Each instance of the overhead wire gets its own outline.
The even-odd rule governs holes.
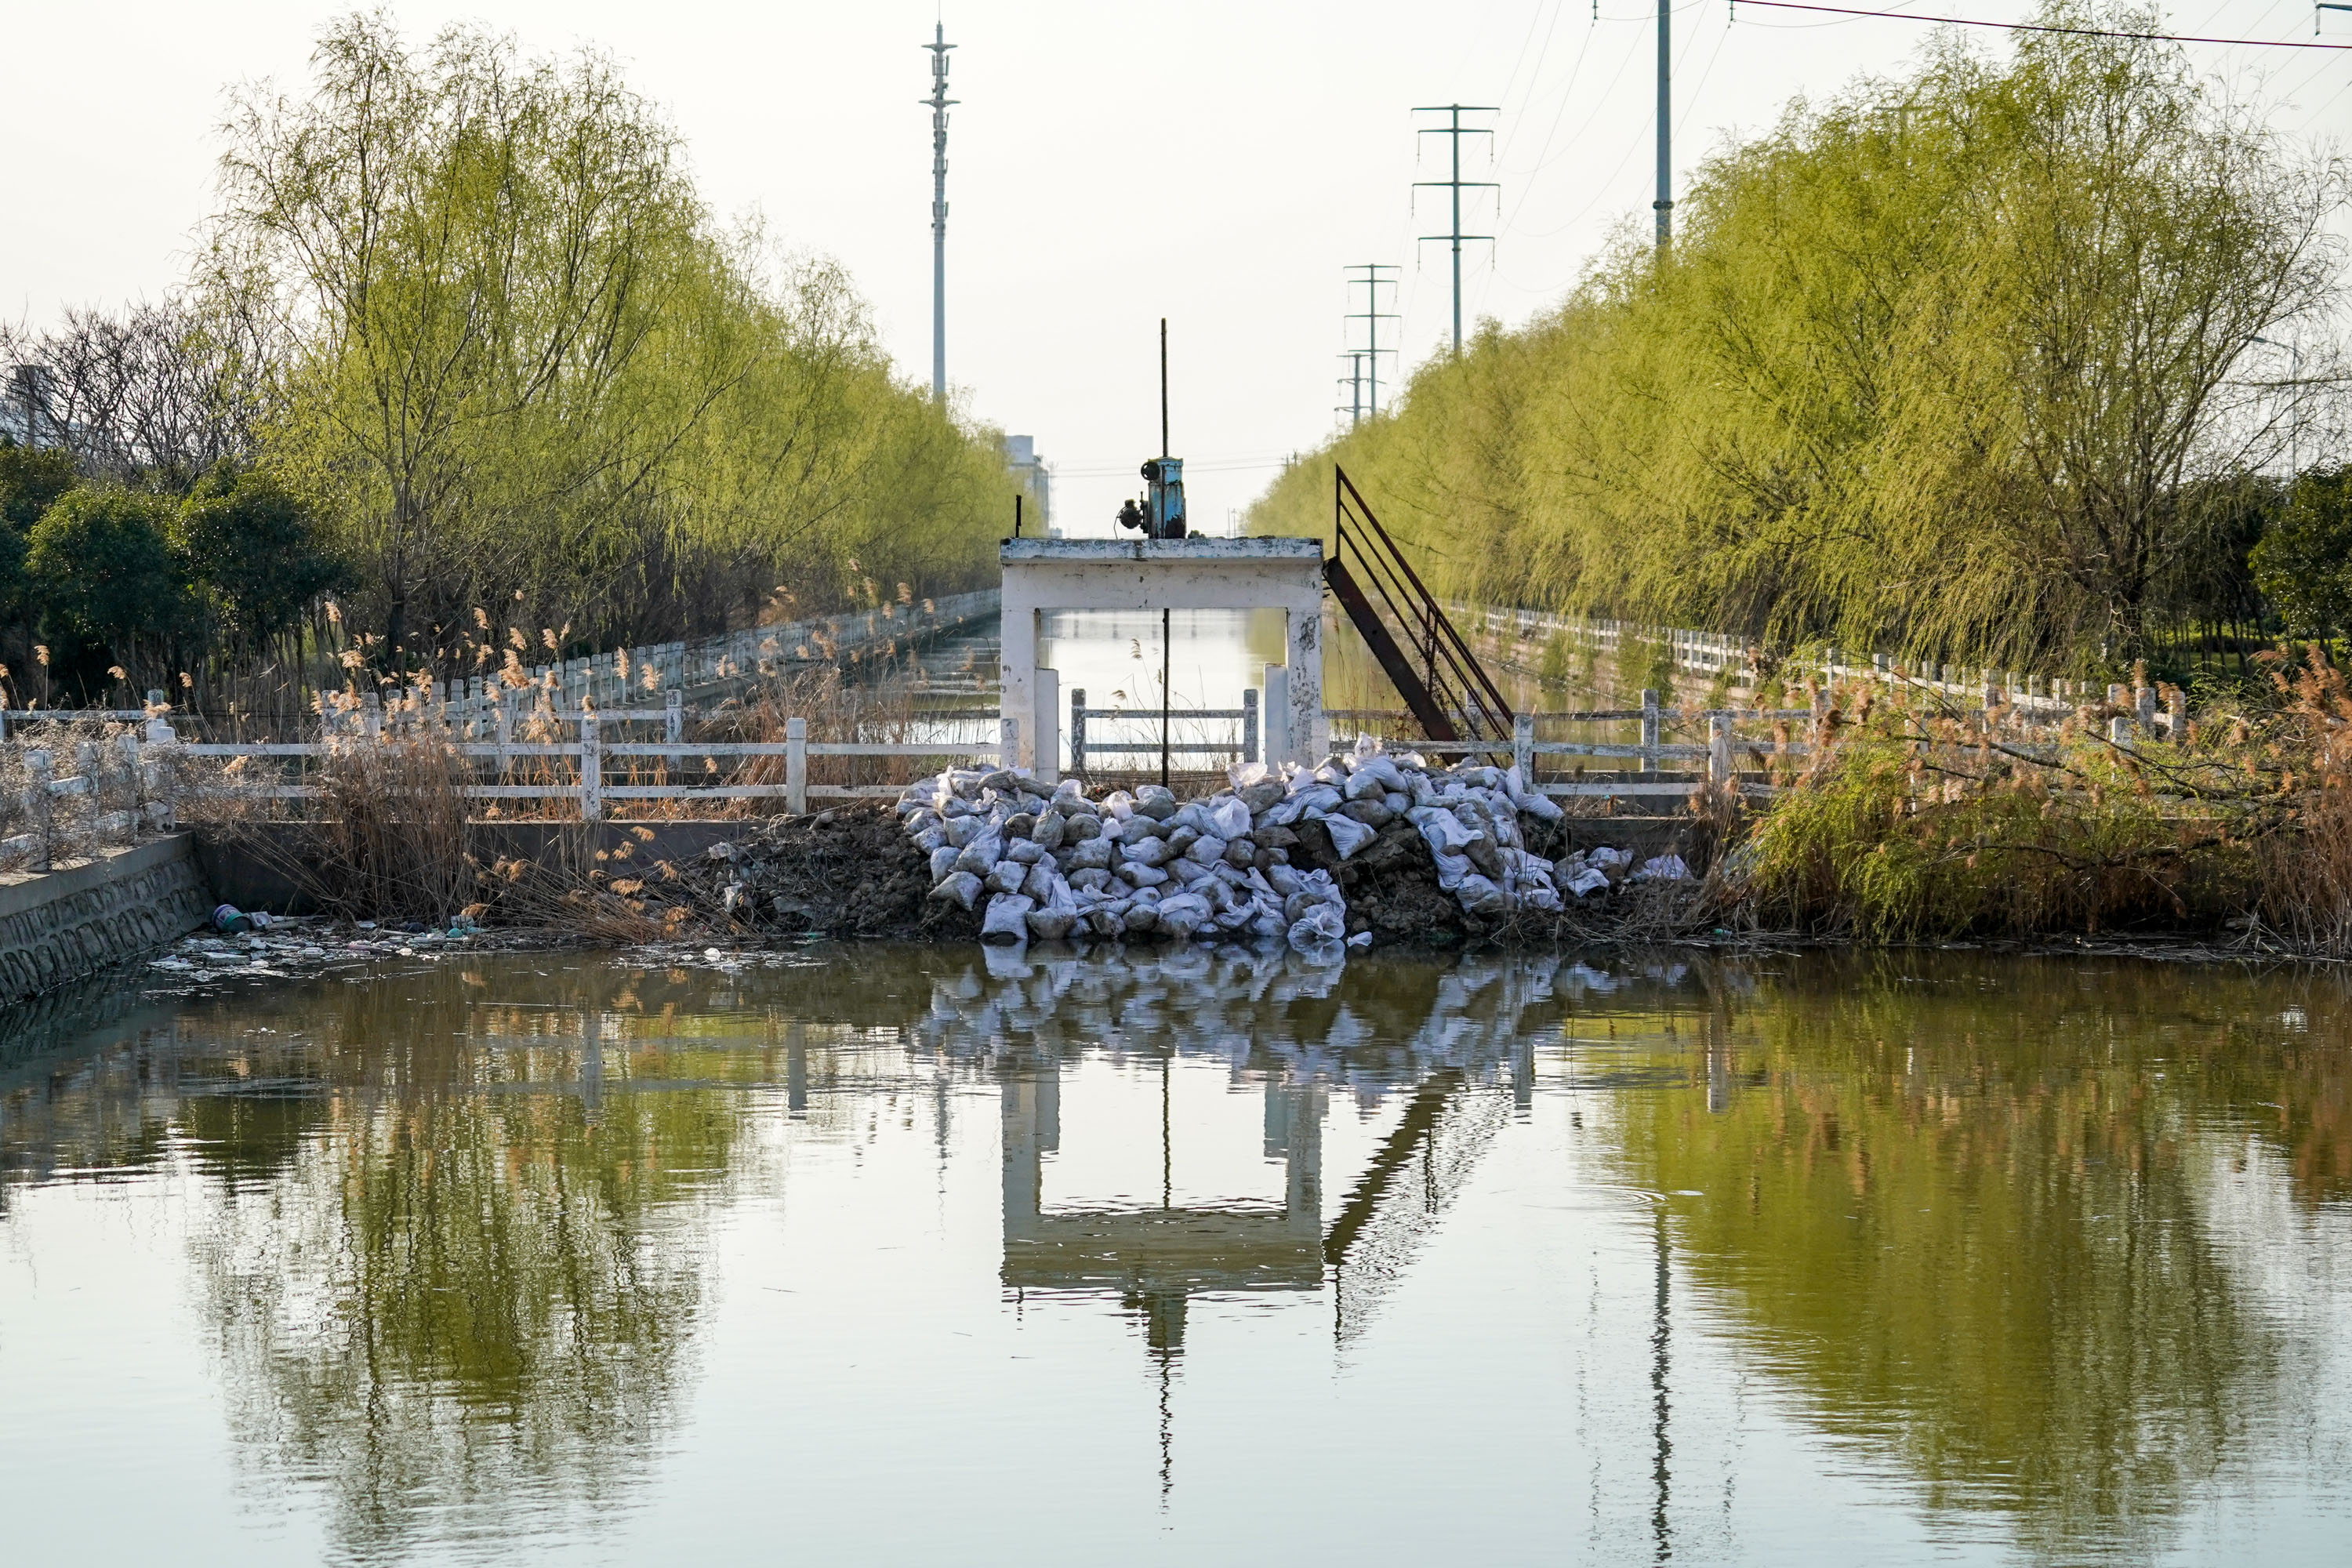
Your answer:
[[[2341,52],[2352,51],[2352,44],[2334,44],[2319,41],[2240,38],[2063,26],[2056,24],[2001,21],[1824,5],[1810,0],[1744,0],[1749,5],[1773,9],[1832,14],[1845,16],[1897,19],[1952,26],[1984,27],[2008,31],[2151,41],[2167,41],[2241,47],[2320,50]],[[1735,16],[1738,0],[1731,0]]]

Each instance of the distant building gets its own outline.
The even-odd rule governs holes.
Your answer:
[[[1036,453],[1034,437],[1027,435],[1013,435],[1006,437],[1008,468],[1016,478],[1024,481],[1036,500],[1038,533],[1045,537],[1058,537],[1058,531],[1053,527],[1050,497],[1050,475],[1045,461]]]
[[[29,364],[6,366],[5,381],[0,381],[0,436],[16,445],[62,445],[66,432],[50,412],[52,378],[46,367]]]

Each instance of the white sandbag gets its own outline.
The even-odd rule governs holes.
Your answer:
[[[1215,802],[1207,814],[1210,819],[1207,831],[1224,840],[1231,840],[1247,834],[1252,826],[1250,808],[1238,798],[1228,796]]]
[[[1335,850],[1344,861],[1377,836],[1373,828],[1345,816],[1334,815],[1324,819],[1324,825],[1331,838]]]
[[[1205,866],[1213,864],[1222,859],[1224,854],[1227,841],[1223,837],[1202,834],[1183,849],[1184,858]]]
[[[1118,866],[1117,873],[1120,879],[1138,888],[1155,887],[1165,883],[1170,879],[1168,871],[1157,867],[1131,860]]]
[[[1111,889],[1116,881],[1110,871],[1101,868],[1082,868],[1068,872],[1067,880],[1074,891],[1081,889],[1099,892]]]
[[[1120,860],[1149,867],[1160,867],[1177,858],[1178,849],[1171,840],[1156,837],[1149,837],[1131,843],[1122,840]]]
[[[1274,891],[1286,897],[1301,889],[1302,884],[1301,873],[1286,864],[1277,864],[1268,868],[1264,873],[1265,879]]]
[[[1375,754],[1360,758],[1349,774],[1344,792],[1348,801],[1383,797],[1391,789],[1402,790],[1405,784],[1404,777],[1388,757]]]
[[[1630,851],[1612,847],[1602,846],[1589,851],[1586,857],[1588,864],[1605,872],[1616,868],[1630,866],[1633,858]]]
[[[1136,814],[1164,822],[1177,815],[1180,805],[1171,791],[1161,785],[1143,785],[1136,794],[1134,810]]]
[[[941,830],[947,843],[961,849],[987,829],[987,821],[984,816],[966,815],[945,819]]]
[[[1515,763],[1505,775],[1505,786],[1518,810],[1541,821],[1550,823],[1560,821],[1564,813],[1559,805],[1523,776],[1520,769]]]
[[[1236,868],[1248,868],[1254,864],[1256,852],[1256,845],[1248,837],[1235,837],[1226,844],[1223,858],[1226,864]]]
[[[1090,813],[1077,813],[1066,816],[1064,836],[1065,845],[1081,844],[1095,841],[1102,837],[1104,833],[1104,825],[1099,817]]]
[[[1183,893],[1161,900],[1157,910],[1159,928],[1172,937],[1188,937],[1212,920],[1212,911],[1205,899],[1191,893]]]
[[[928,857],[930,853],[948,845],[947,836],[942,826],[935,823],[914,833],[911,840],[917,847]]]
[[[1691,874],[1686,865],[1679,856],[1671,853],[1646,860],[1630,879],[1640,880],[1678,881],[1690,879]]]
[[[1564,891],[1580,899],[1594,891],[1605,889],[1609,885],[1609,879],[1605,871],[1594,867],[1588,866],[1573,874],[1564,884]]]
[[[987,887],[993,891],[1006,893],[1019,892],[1025,880],[1030,868],[1009,858],[998,863],[983,879]]]
[[[1025,917],[1031,935],[1043,940],[1057,940],[1067,935],[1079,918],[1080,911],[1068,889],[1056,881],[1040,908],[1029,911]]]
[[[1372,941],[1372,933],[1368,930],[1346,938],[1345,945],[1351,949],[1362,949],[1370,947]]]
[[[1114,791],[1100,803],[1102,812],[1106,817],[1123,821],[1133,816],[1133,798],[1126,790]]]
[[[987,875],[1003,857],[1003,840],[1000,835],[992,831],[983,831],[968,842],[961,851],[956,864],[958,868],[983,876]]]
[[[1129,932],[1139,934],[1150,932],[1158,929],[1158,909],[1155,903],[1139,900],[1130,905],[1124,917],[1124,927]]]
[[[1433,845],[1433,858],[1436,868],[1438,885],[1443,891],[1455,891],[1465,878],[1475,874],[1470,860],[1465,856],[1439,851]]]
[[[1048,858],[1051,851],[1032,839],[1015,838],[1008,841],[1005,846],[1003,858],[1026,866],[1034,865]]]
[[[936,886],[929,898],[945,901],[953,901],[966,910],[970,910],[983,889],[982,879],[971,872],[958,870],[951,873]]]
[[[1002,943],[1023,943],[1028,940],[1027,916],[1034,906],[1034,901],[1024,895],[1014,893],[1000,893],[990,900],[982,920],[982,939],[984,942]]]
[[[1059,812],[1050,809],[1039,816],[1029,836],[1034,843],[1046,849],[1057,848],[1064,842],[1066,830],[1066,820]]]
[[[1114,846],[1112,841],[1097,837],[1081,842],[1067,851],[1067,863],[1071,869],[1108,868],[1114,861]]]
[[[960,851],[951,846],[943,845],[930,851],[929,858],[930,879],[935,887],[955,870]]]
[[[1286,938],[1289,923],[1285,921],[1278,911],[1255,911],[1247,922],[1246,929],[1253,937],[1268,941]]]
[[[1293,946],[1299,946],[1307,942],[1341,940],[1347,935],[1344,910],[1332,903],[1318,903],[1293,922],[1288,934]]]
[[[1056,889],[1060,889],[1066,900],[1068,895],[1067,887],[1049,860],[1033,864],[1018,890],[1030,897],[1041,906],[1048,905],[1052,901]]]
[[[1441,862],[1449,858],[1458,858],[1470,840],[1470,836],[1453,814],[1441,807],[1416,807],[1408,819],[1413,820],[1432,852]]]
[[[1105,940],[1116,940],[1125,934],[1128,910],[1122,906],[1101,906],[1085,915],[1084,925],[1090,934]]]
[[[1473,914],[1498,915],[1509,912],[1510,900],[1502,889],[1486,876],[1474,872],[1461,878],[1454,891],[1465,910]]]

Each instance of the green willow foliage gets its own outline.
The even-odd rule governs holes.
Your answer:
[[[245,323],[261,355],[260,464],[323,518],[362,581],[348,620],[380,636],[389,659],[457,658],[484,608],[500,623],[568,627],[569,646],[615,646],[740,626],[775,596],[809,605],[963,588],[984,573],[1010,481],[995,432],[966,428],[897,380],[844,276],[822,263],[767,267],[758,235],[721,233],[696,195],[674,132],[601,58],[524,60],[510,40],[456,27],[413,53],[382,16],[354,16],[331,26],[318,47],[309,97],[246,96],[232,121],[219,216],[202,279],[208,302]]]
[[[1793,105],[1769,135],[1726,149],[1696,174],[1669,256],[1626,238],[1556,311],[1516,331],[1487,325],[1461,358],[1423,366],[1398,407],[1286,471],[1252,513],[1258,531],[1311,532],[1328,526],[1334,460],[1428,558],[1446,588],[1477,597],[1712,626],[1788,645],[1812,639],[2033,667],[2134,656],[2169,621],[2203,616],[2242,579],[2253,474],[2285,447],[2287,398],[2253,377],[2254,336],[2312,342],[2326,331],[2344,256],[2326,226],[2346,197],[2343,165],[2292,157],[2251,114],[2197,81],[2176,47],[2149,40],[2030,36],[2004,66],[1942,38],[1906,79],[1864,81],[1828,106]]]

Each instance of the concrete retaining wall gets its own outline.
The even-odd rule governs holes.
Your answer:
[[[160,949],[205,922],[214,901],[187,835],[175,835],[127,848],[106,851],[82,865],[38,875],[0,878],[0,1005],[10,1005]]]

